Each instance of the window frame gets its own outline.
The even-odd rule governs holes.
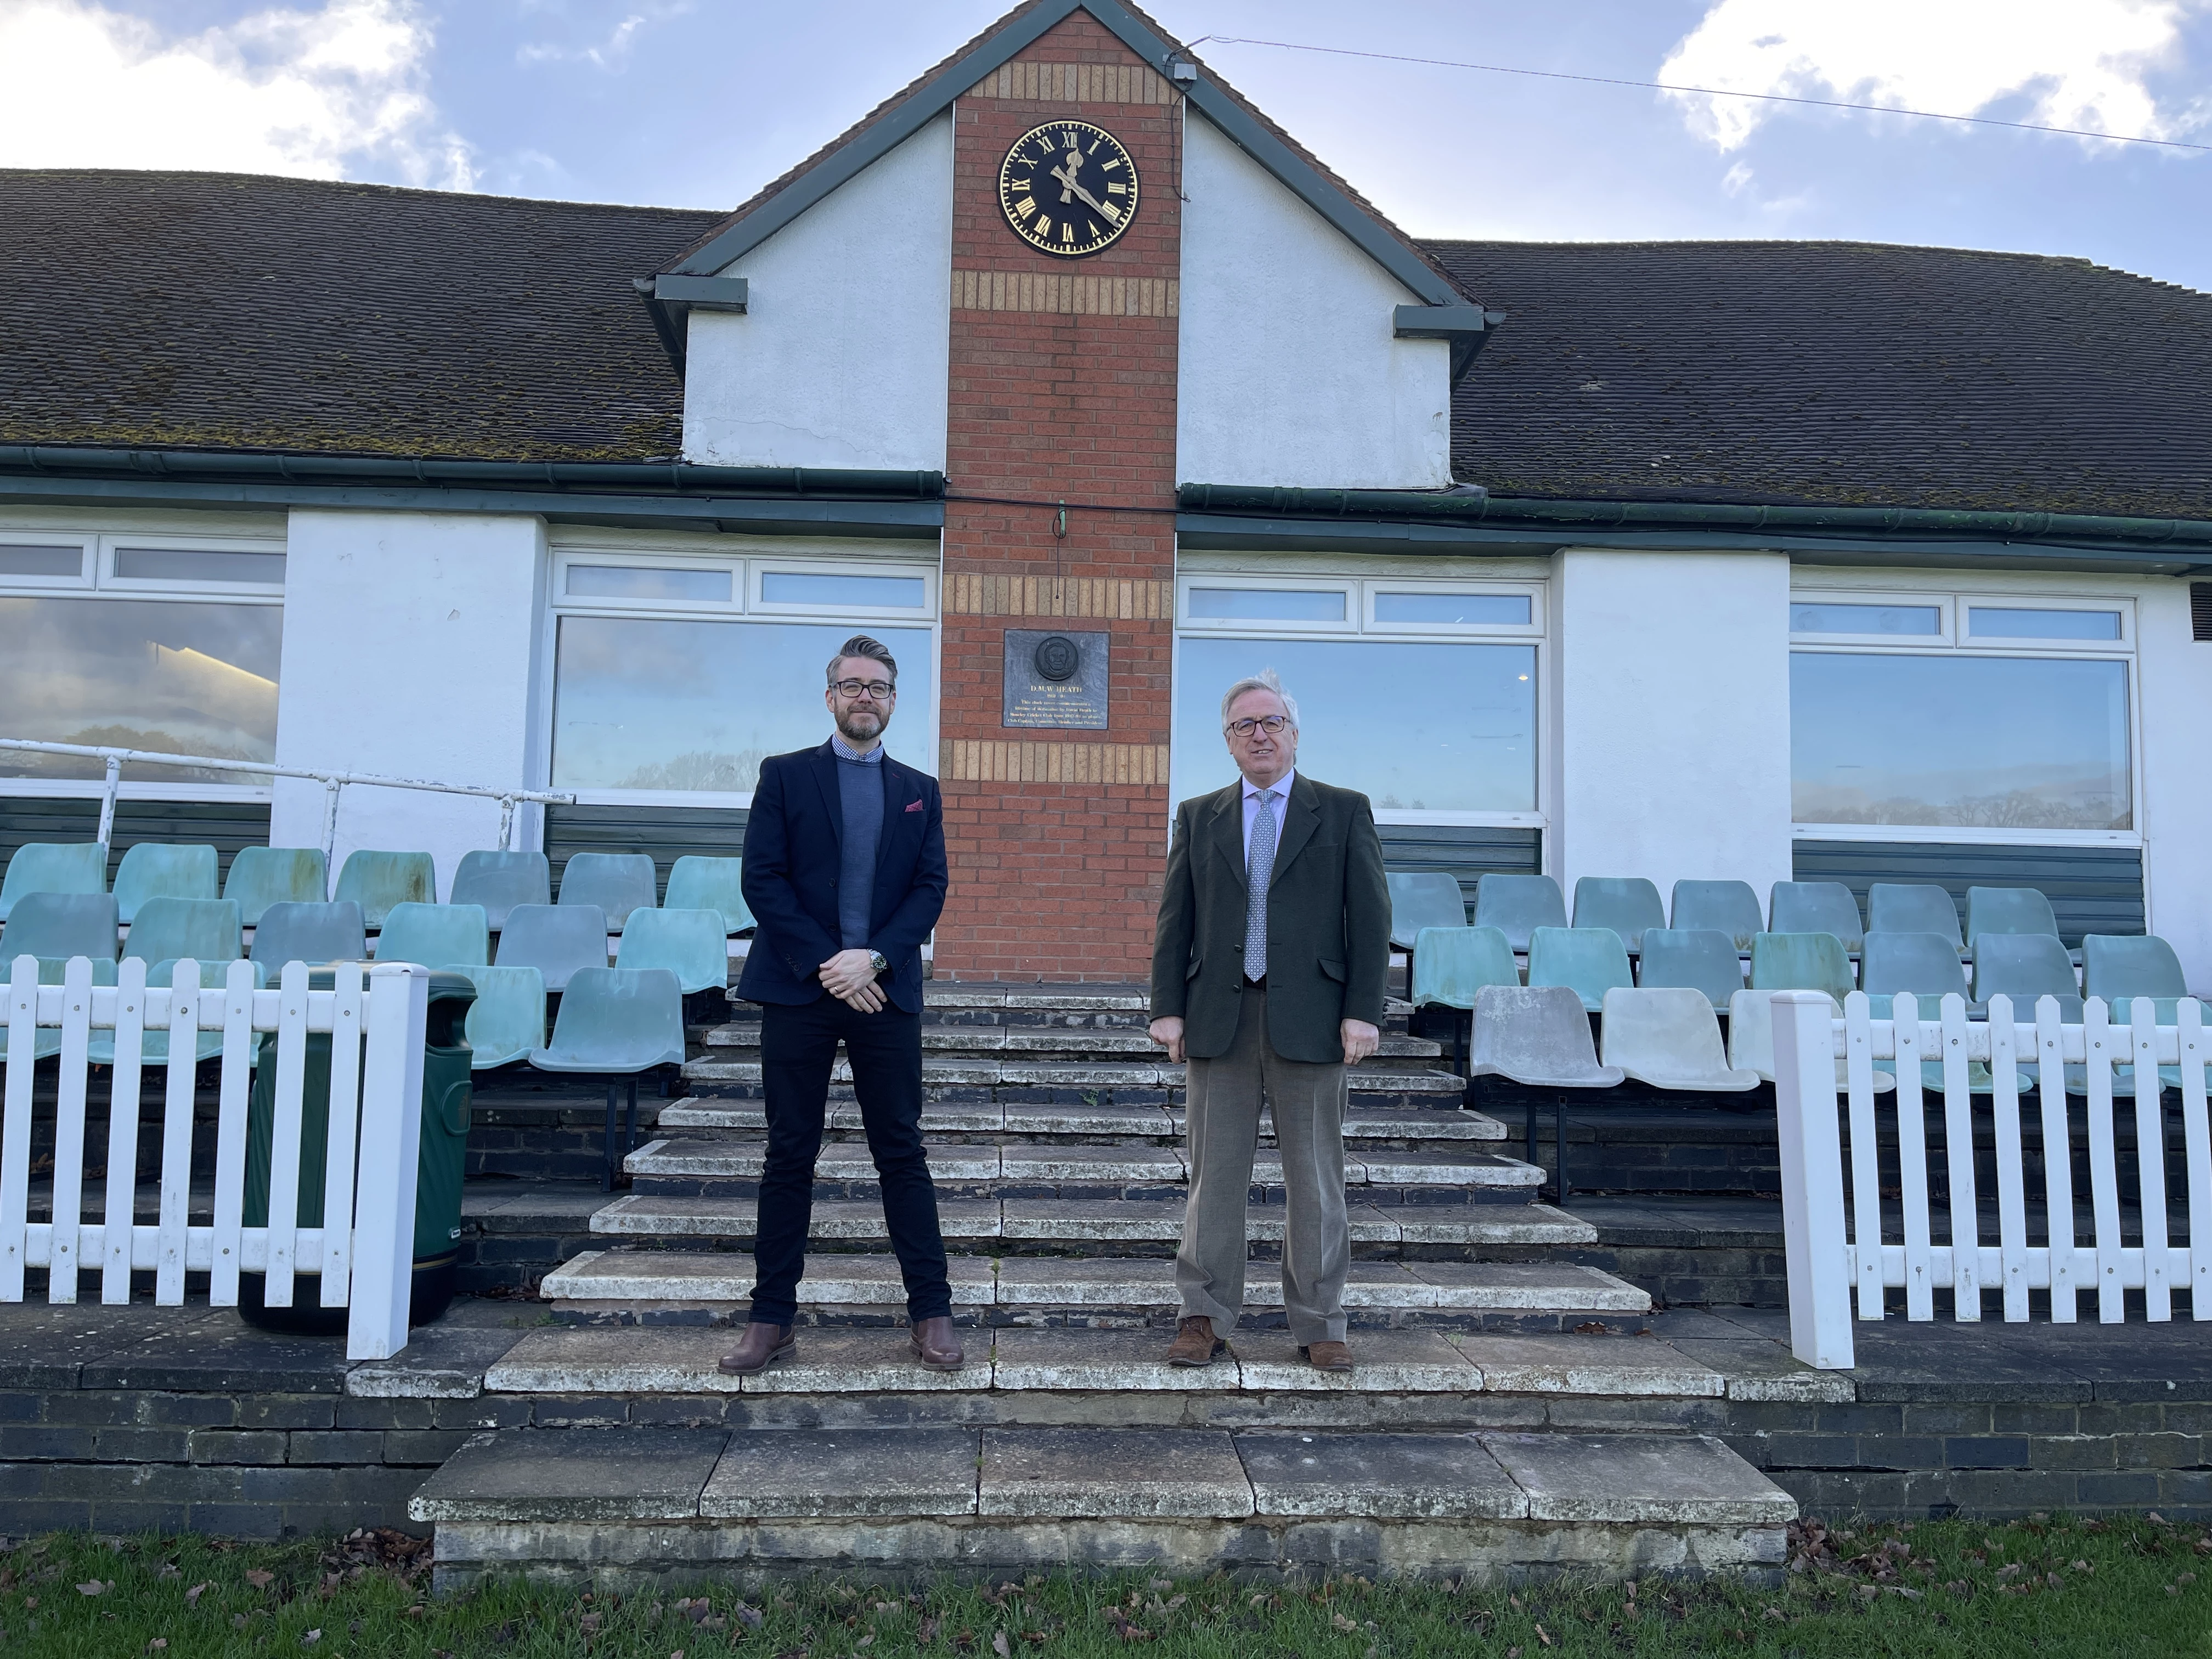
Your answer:
[[[1531,649],[1533,808],[1523,811],[1373,808],[1377,824],[1548,830],[1552,791],[1548,580],[1541,576],[1333,575],[1300,571],[1271,574],[1220,570],[1178,563],[1170,684],[1178,692],[1184,684],[1183,644],[1186,639],[1308,641],[1334,640],[1376,643],[1501,644]],[[1249,618],[1188,618],[1188,593],[1192,586],[1283,591],[1344,591],[1347,596],[1346,620],[1339,623],[1280,623]],[[1376,623],[1372,599],[1376,591],[1462,592],[1489,591],[1529,599],[1530,621],[1525,624]],[[1171,798],[1184,792],[1179,781],[1170,791]],[[1171,692],[1170,736],[1173,739],[1173,696]]]
[[[750,809],[754,792],[647,790],[570,786],[556,782],[560,623],[564,617],[687,622],[794,623],[811,625],[891,624],[928,631],[934,673],[923,738],[924,752],[933,759],[939,752],[943,659],[940,554],[935,543],[857,551],[848,558],[817,546],[791,551],[747,546],[666,546],[575,533],[550,541],[541,640],[544,668],[535,721],[548,788],[572,793],[579,805]],[[769,574],[918,576],[924,580],[924,606],[918,608],[855,607],[839,611],[764,604],[759,599],[761,575]],[[729,603],[568,596],[567,573],[575,564],[667,569],[720,567],[733,574]]]
[[[132,603],[222,604],[284,609],[286,595],[284,584],[152,580],[114,576],[114,551],[119,547],[242,553],[289,553],[285,534],[210,533],[199,530],[172,532],[160,526],[118,532],[44,524],[28,519],[0,522],[0,544],[54,546],[76,544],[84,551],[76,578],[0,575],[0,598]],[[273,781],[256,785],[135,780],[127,767],[117,787],[119,800],[260,804],[273,800]],[[0,777],[0,797],[73,799],[97,797],[96,779],[69,780]]]
[[[1790,632],[1789,653],[1956,658],[2118,661],[2125,664],[2130,830],[2004,829],[1972,826],[1811,822],[1791,818],[1793,841],[1870,841],[1984,845],[2143,847],[2144,801],[2141,670],[2134,597],[2108,591],[2072,592],[1948,584],[1942,586],[1856,588],[1830,582],[1791,586],[1788,603],[1941,605],[1943,632],[1939,635],[1852,635]],[[2114,641],[1981,637],[1971,635],[1970,611],[1977,609],[2112,611],[2120,613],[2120,639]]]

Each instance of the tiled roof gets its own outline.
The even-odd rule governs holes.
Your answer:
[[[487,459],[627,460],[672,456],[680,449],[681,386],[630,284],[692,240],[713,214],[580,204],[246,175],[103,170],[0,172],[0,442]]]
[[[1453,459],[1457,477],[1515,496],[2008,509],[2212,520],[2212,296],[2071,258],[1850,242],[1725,241],[1610,244],[1431,241],[1426,246],[1485,304],[1509,313],[1456,392]]]

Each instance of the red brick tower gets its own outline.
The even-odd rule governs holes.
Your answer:
[[[956,102],[941,761],[949,857],[958,875],[935,939],[935,973],[950,978],[1127,981],[1146,977],[1167,837],[1180,250],[1180,99],[1168,82],[1079,10]],[[1137,213],[1119,239],[1093,257],[1066,259],[1034,250],[1012,232],[998,200],[1000,163],[1018,137],[1058,116],[1102,126],[1127,149],[1141,181]],[[1006,630],[1051,629],[1109,634],[1108,723],[1103,730],[1018,729],[1003,725]]]

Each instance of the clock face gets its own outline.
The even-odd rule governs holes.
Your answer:
[[[1121,143],[1102,128],[1082,121],[1063,119],[1036,127],[1019,138],[1007,153],[999,181],[1001,205],[1011,228],[1030,246],[1058,257],[1078,258],[1098,252],[1115,241],[1133,222],[1138,205],[1139,182],[1133,161]]]

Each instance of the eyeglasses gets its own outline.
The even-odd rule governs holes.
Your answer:
[[[848,679],[834,683],[833,689],[848,699],[855,699],[865,694],[877,701],[883,701],[896,695],[896,686],[888,681]]]
[[[1261,731],[1271,736],[1279,734],[1289,724],[1287,717],[1280,714],[1259,718],[1245,718],[1229,723],[1224,730],[1241,738],[1248,738],[1253,735],[1255,730]]]

